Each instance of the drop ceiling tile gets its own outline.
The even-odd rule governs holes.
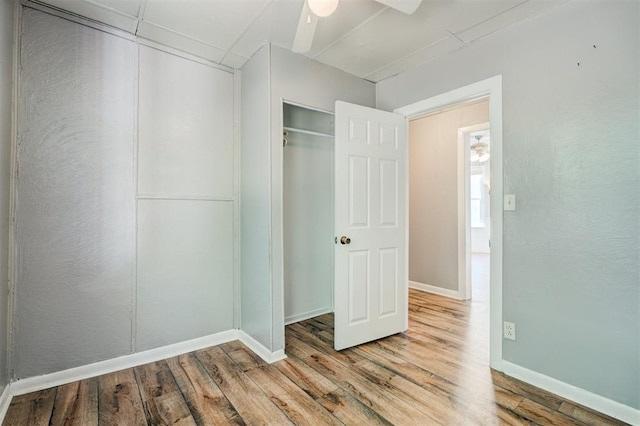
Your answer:
[[[315,58],[319,61],[344,70],[357,76],[363,77],[426,46],[430,45],[450,35],[447,31],[432,25],[424,25],[424,18],[419,14],[407,15],[392,9],[387,9],[382,13],[378,15],[336,43]]]
[[[358,27],[364,22],[374,17],[387,8],[383,5],[373,0],[342,0],[333,14],[328,17],[320,19],[315,33],[312,47],[307,56],[312,57],[316,56],[333,43]]]
[[[122,12],[91,2],[74,0],[46,0],[46,3],[52,6],[72,13],[125,31],[134,34],[137,23],[136,17],[126,15]]]
[[[225,50],[229,49],[261,12],[270,0],[218,0],[214,1],[208,0],[149,0],[146,5],[143,18],[144,21],[162,27],[215,46]]]
[[[434,26],[445,29],[449,32],[454,34],[469,28],[521,4],[527,0],[430,0],[425,0],[416,12],[416,15],[420,16],[424,24]]]
[[[529,1],[511,9],[464,31],[456,35],[467,44],[471,42],[510,25],[534,15],[541,13],[568,0],[537,0],[535,1]]]
[[[95,3],[121,12],[126,14],[130,16],[137,17],[140,9],[141,0],[83,0],[91,3]]]
[[[248,59],[244,57],[228,52],[223,59],[222,58],[221,64],[232,68],[239,69],[241,68]]]
[[[366,76],[365,78],[376,83],[380,81],[404,71],[414,66],[431,61],[441,56],[459,49],[466,45],[456,38],[451,36],[437,42],[431,45],[419,50],[384,67]]]
[[[184,36],[184,35],[176,33],[164,28],[145,22],[140,22],[138,29],[137,35],[165,45],[194,55],[218,63],[223,59],[226,52],[218,48]]]
[[[250,57],[267,41],[290,50],[291,48],[302,7],[303,0],[274,0],[248,29],[231,49],[232,52],[243,57]]]

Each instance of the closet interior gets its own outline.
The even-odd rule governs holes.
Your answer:
[[[334,114],[288,103],[283,103],[283,195],[284,281],[284,302],[285,324],[289,324],[333,311],[334,259],[334,181],[333,177],[334,141]]]

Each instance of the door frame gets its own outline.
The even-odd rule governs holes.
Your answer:
[[[503,161],[502,150],[503,146],[502,103],[502,76],[499,75],[395,109],[394,112],[405,115],[409,119],[447,109],[454,105],[489,96],[489,102],[491,142],[491,158],[492,162],[490,172],[491,191],[490,196],[491,226],[492,235],[491,242],[490,277],[490,345],[489,356],[491,368],[502,372],[503,351],[502,338],[503,299],[502,295],[503,251]]]
[[[472,232],[470,216],[470,187],[471,165],[469,153],[470,137],[471,133],[490,129],[490,123],[486,122],[470,126],[464,127],[458,129],[458,176],[457,174],[458,182],[458,294],[461,300],[468,300],[472,298],[472,271],[471,267],[472,259]]]

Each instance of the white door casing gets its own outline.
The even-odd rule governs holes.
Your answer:
[[[336,350],[342,349],[404,331],[408,328],[407,203],[408,164],[407,159],[407,122],[405,116],[342,102],[336,102],[335,135],[335,230],[336,234],[335,257],[335,330],[334,345]],[[347,245],[341,242],[342,236],[351,240]]]

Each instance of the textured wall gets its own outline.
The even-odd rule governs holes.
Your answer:
[[[23,25],[21,88],[20,94],[17,205],[18,274],[17,281],[17,331],[15,345],[15,379],[44,374],[215,333],[233,328],[234,247],[233,140],[234,111],[233,74],[142,45],[25,7]]]
[[[0,392],[8,382],[6,370],[7,314],[6,310],[8,297],[6,284],[8,275],[9,203],[10,169],[12,109],[13,54],[12,46],[14,33],[14,10],[16,2],[12,0],[0,0]]]
[[[233,74],[141,45],[139,77],[139,115],[137,249],[137,309],[136,350],[143,350],[204,336],[233,328],[234,301],[233,296],[233,231],[234,227],[233,192],[233,104]]]
[[[131,348],[132,285],[134,269],[134,195],[132,181],[134,169],[133,153],[134,149],[135,43],[29,9],[25,9],[22,32],[22,64],[19,121],[17,228],[18,251],[17,290],[17,328],[14,363],[16,379],[69,368],[130,353]]]
[[[139,106],[140,110],[139,123],[138,195],[144,197],[168,197],[180,199],[214,199],[226,201],[233,199],[233,74],[148,47],[140,45]]]
[[[458,129],[487,122],[489,118],[488,100],[480,103],[459,108],[411,121],[409,127],[409,171],[410,175],[409,248],[409,280],[415,282],[458,291]]]
[[[138,232],[137,337],[137,350],[144,350],[208,335],[233,328],[233,251],[228,248],[233,246],[233,203],[227,202],[192,200],[139,200],[138,205]]]
[[[379,105],[387,110],[406,105],[501,73],[503,77],[503,108],[504,192],[517,194],[517,212],[504,212],[504,319],[518,324],[518,341],[504,341],[504,359],[635,408],[640,408],[640,325],[639,198],[639,63],[639,3],[635,1],[573,1],[561,5],[548,14],[525,21],[493,35],[443,59],[406,72],[378,84]]]

